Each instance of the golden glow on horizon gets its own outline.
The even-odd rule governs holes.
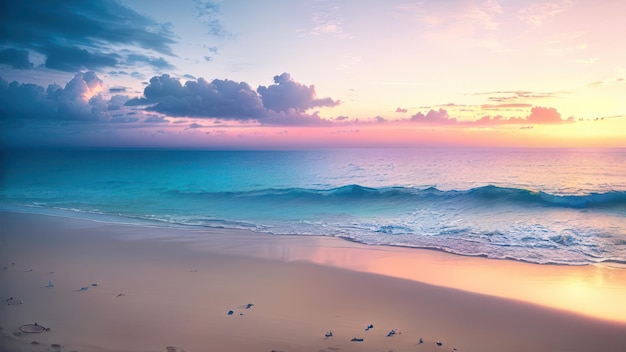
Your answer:
[[[347,124],[339,126],[303,127],[246,125],[235,123],[231,126],[225,125],[216,125],[200,119],[191,119],[185,124],[160,124],[153,126],[160,139],[168,139],[175,143],[185,143],[189,146],[202,147],[213,143],[229,148],[237,144],[246,147],[287,148],[378,147],[411,147],[442,146],[475,147],[626,147],[621,131],[625,130],[624,120],[615,118],[596,121],[579,121],[568,124],[524,126],[517,125],[472,127],[424,125],[412,123],[393,123]],[[198,124],[193,128],[189,128],[193,124]]]
[[[626,31],[626,0],[604,2],[557,0],[541,5],[530,1],[460,0],[453,5],[444,1],[343,2],[311,6],[303,2],[290,2],[288,6],[268,6],[263,2],[249,2],[243,7],[236,1],[222,2],[213,8],[217,30],[208,32],[194,12],[191,0],[177,3],[124,0],[101,7],[110,22],[84,11],[82,1],[71,12],[56,2],[45,2],[45,12],[62,14],[63,22],[38,21],[38,17],[17,13],[6,23],[47,34],[12,38],[7,47],[26,55],[20,65],[2,64],[2,81],[39,85],[41,91],[54,82],[63,87],[75,74],[91,70],[99,75],[84,82],[92,87],[70,86],[58,101],[49,98],[45,104],[33,104],[27,110],[42,106],[33,116],[58,111],[68,96],[89,103],[69,118],[59,113],[50,117],[64,121],[64,128],[37,123],[9,124],[6,140],[14,145],[43,143],[91,146],[94,137],[103,145],[107,139],[79,121],[97,121],[108,125],[97,128],[110,136],[109,146],[131,145],[264,148],[420,146],[537,147],[626,147],[626,85],[625,48],[616,34]],[[98,38],[68,32],[68,25],[80,21],[100,28]],[[201,87],[215,79],[243,84],[244,91],[208,90]],[[3,109],[21,116],[25,99],[33,99],[25,89]],[[444,109],[448,114],[400,126],[404,121]],[[150,26],[133,26],[134,21],[113,14],[119,6],[127,8],[129,16]],[[533,108],[554,109],[553,114],[544,112],[529,119]],[[276,87],[269,100],[257,87]],[[577,124],[547,125],[572,117]],[[275,82],[284,72],[294,81]],[[60,50],[49,58],[51,46]],[[275,15],[286,21],[271,21]],[[188,82],[195,89],[183,89]]]

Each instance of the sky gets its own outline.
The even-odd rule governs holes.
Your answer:
[[[242,149],[365,147],[626,147],[626,49],[624,45],[626,0],[423,0],[295,1],[209,0],[31,1],[5,0],[0,5],[0,144],[11,147],[130,147]]]

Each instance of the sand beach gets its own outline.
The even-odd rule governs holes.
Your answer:
[[[367,246],[337,238],[305,236],[274,236],[232,230],[125,225],[55,216],[2,212],[0,246],[0,351],[397,351],[623,351],[626,346],[626,315],[622,299],[626,291],[626,269],[608,266],[553,266],[458,256],[436,251],[406,248]],[[45,329],[40,332],[24,332],[20,327],[35,323]]]

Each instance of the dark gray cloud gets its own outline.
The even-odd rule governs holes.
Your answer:
[[[276,112],[291,112],[289,111],[303,112],[315,107],[332,107],[337,105],[341,102],[326,98],[318,99],[315,90],[315,85],[307,86],[297,82],[292,79],[289,73],[285,73],[274,77],[274,84],[267,87],[263,86],[259,86],[257,91],[260,95],[265,107]]]
[[[117,87],[113,87],[109,88],[109,92],[112,93],[121,93],[126,92],[127,88],[126,87],[116,86]]]
[[[14,81],[9,83],[0,77],[0,119],[5,120],[9,120],[18,117],[37,117],[39,112],[46,111],[53,107],[51,102],[47,98],[47,92],[43,87],[33,84],[21,84]],[[55,86],[51,86],[49,90],[53,91],[61,87]]]
[[[130,100],[127,105],[153,105],[146,109],[174,116],[185,116],[239,119],[243,120],[261,118],[266,114],[260,99],[247,83],[216,79],[210,82],[200,78],[195,81],[187,81],[183,86],[178,79],[165,75],[152,77],[149,84],[144,90],[144,98]]]
[[[0,51],[0,64],[4,64],[16,69],[29,69],[33,67],[33,64],[29,60],[29,53],[25,50],[18,50],[14,48],[8,48]]]
[[[126,101],[130,100],[129,99],[128,96],[122,95],[116,95],[111,97],[109,101],[104,101],[106,105],[106,109],[109,111],[113,111],[122,110],[125,105]],[[126,115],[133,115],[136,113],[129,113]],[[99,95],[100,99],[102,99]]]
[[[0,118],[6,121],[17,121],[26,119],[33,120],[87,121],[109,121],[112,117],[109,112],[120,110],[128,99],[126,96],[117,95],[107,100],[96,93],[104,89],[103,83],[93,71],[92,72],[78,73],[63,87],[56,84],[51,84],[46,88],[33,84],[21,84],[15,81],[9,83],[0,78]]]
[[[288,80],[269,87],[260,87],[260,91],[270,90],[271,99],[267,102],[272,106],[267,106],[263,96],[254,91],[247,83],[216,79],[210,82],[202,78],[188,81],[183,84],[177,79],[166,74],[152,77],[149,84],[144,88],[144,97],[132,99],[125,104],[128,106],[147,106],[146,110],[153,111],[176,117],[185,116],[189,117],[216,118],[245,121],[252,120],[265,124],[280,125],[320,125],[330,123],[319,117],[316,113],[307,115],[306,110],[313,106],[333,106],[339,104],[330,98],[316,99],[313,86],[307,87],[292,80],[286,73],[278,77],[288,77]],[[279,86],[284,83],[288,81],[287,85]],[[286,99],[281,103],[280,98]]]
[[[41,0],[3,0],[0,15],[0,46],[5,50],[13,49],[22,54],[27,49],[45,56],[44,66],[52,69],[71,72],[87,69],[100,69],[106,67],[114,67],[126,61],[126,57],[121,57],[111,46],[133,46],[170,56],[174,56],[170,45],[176,42],[168,24],[161,24],[140,14],[116,1],[94,1],[72,0],[55,1]],[[141,62],[160,68],[167,66],[164,59],[158,58]]]
[[[131,99],[124,104],[127,106],[143,106],[153,104],[156,102],[150,102],[149,100],[142,97],[143,98],[135,98]]]

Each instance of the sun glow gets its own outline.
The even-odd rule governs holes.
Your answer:
[[[85,102],[87,102],[92,98],[95,96],[99,95],[101,93],[105,90],[105,87],[101,84],[97,84],[92,87],[88,87],[88,86],[85,87],[85,91],[83,92],[82,97]]]

